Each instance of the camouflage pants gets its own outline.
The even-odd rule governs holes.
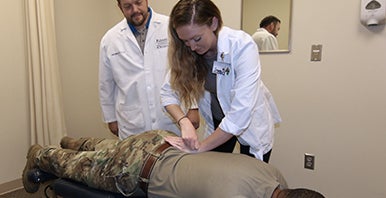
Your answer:
[[[52,173],[61,178],[68,178],[86,184],[91,187],[105,190],[113,192],[120,192],[127,195],[135,191],[138,185],[139,175],[141,169],[145,158],[148,154],[155,150],[155,148],[164,142],[163,137],[173,135],[173,133],[160,130],[155,130],[128,137],[122,141],[110,139],[85,138],[80,151],[76,151],[68,149],[63,149],[46,147],[39,151],[37,155],[37,163],[40,169]]]

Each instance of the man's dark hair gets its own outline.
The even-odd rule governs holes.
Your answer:
[[[302,188],[298,188],[296,189],[283,189],[281,193],[280,191],[280,195],[284,194],[286,198],[325,198],[322,194],[313,190]]]
[[[260,28],[261,28],[265,27],[269,25],[273,22],[276,26],[277,23],[281,23],[281,21],[276,17],[271,15],[269,16],[268,16],[262,19],[260,23]]]

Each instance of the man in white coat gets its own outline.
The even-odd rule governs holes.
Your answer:
[[[261,20],[259,27],[256,31],[252,36],[254,40],[258,46],[259,51],[266,51],[277,50],[279,49],[277,39],[278,33],[280,29],[280,26],[281,22],[277,17],[273,16],[268,16]]]
[[[100,47],[99,84],[100,103],[103,115],[103,120],[108,124],[110,131],[121,139],[124,139],[130,135],[136,134],[144,131],[156,129],[168,130],[179,134],[178,128],[173,121],[160,105],[160,91],[167,69],[168,31],[169,17],[157,13],[148,6],[148,0],[117,0],[118,6],[122,12],[125,18],[109,30],[101,40]]]

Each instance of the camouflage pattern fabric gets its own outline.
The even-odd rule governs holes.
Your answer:
[[[138,185],[139,175],[146,156],[156,150],[158,146],[165,142],[163,137],[168,136],[175,136],[174,133],[162,130],[153,130],[136,135],[130,136],[123,141],[108,139],[84,138],[85,141],[82,146],[81,151],[77,151],[66,149],[62,149],[46,147],[39,151],[37,155],[37,163],[40,169],[54,174],[59,177],[67,178],[87,184],[88,186],[113,192],[121,192],[122,194],[129,195],[136,190]]]

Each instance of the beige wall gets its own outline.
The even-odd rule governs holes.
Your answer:
[[[94,2],[91,9],[89,1],[69,0],[55,0],[56,24],[59,59],[63,90],[64,100],[65,118],[68,135],[73,137],[88,136],[111,137],[105,125],[102,121],[98,97],[98,73],[99,51],[99,43],[101,38],[106,31],[123,18],[116,4],[116,1],[102,1]]]
[[[326,193],[327,197],[335,198],[346,197],[355,198],[370,197],[382,198],[386,197],[386,153],[386,77],[386,33],[385,26],[366,28],[360,24],[360,1],[342,1],[328,0],[322,1],[294,0],[292,44],[292,50],[290,54],[262,55],[263,71],[263,78],[275,97],[284,120],[277,132],[276,140],[271,161],[283,171],[291,186],[305,186],[314,187]],[[303,170],[303,156],[305,152],[316,154],[316,164],[315,171]],[[322,62],[310,62],[311,44],[323,44]]]
[[[24,12],[22,4],[22,0],[0,0],[0,24],[1,28],[0,39],[0,58],[1,62],[0,71],[0,82],[1,86],[0,97],[0,154],[1,158],[0,171],[0,184],[6,183],[12,181],[21,176],[21,171],[24,165],[25,154],[28,148],[28,139],[27,132],[29,128],[27,125],[28,121],[27,71],[26,64],[24,24]],[[0,190],[4,189],[0,185]]]
[[[224,24],[230,27],[236,28],[240,28],[241,24],[240,16],[241,8],[241,0],[232,0],[230,4],[229,2],[231,1],[225,0],[213,0],[213,1],[219,8],[222,14],[223,18]],[[158,12],[167,15],[169,15],[174,4],[178,2],[178,0],[149,0],[149,4]]]
[[[386,167],[386,121],[386,88],[386,55],[386,32],[384,26],[369,29],[359,24],[359,1],[343,1],[327,0],[323,1],[293,0],[292,52],[288,54],[262,54],[263,79],[273,94],[281,112],[284,121],[277,130],[276,139],[271,162],[281,170],[292,187],[304,186],[320,190],[329,198],[341,197],[360,198],[364,197],[381,198],[386,197],[386,171],[382,168]],[[121,18],[114,1],[100,1],[93,3],[92,10],[86,1],[72,0],[56,0],[56,15],[59,58],[64,96],[66,122],[69,135],[77,137],[86,135],[111,137],[101,120],[98,101],[97,80],[99,41],[104,32]],[[2,84],[0,95],[1,100],[0,153],[2,157],[0,172],[0,187],[19,179],[25,162],[25,156],[28,146],[28,122],[27,73],[25,63],[24,19],[22,0],[1,0],[0,5],[0,20],[2,27],[0,53],[2,63],[0,75]],[[223,11],[225,24],[235,28],[240,27],[240,1],[216,0],[220,7],[229,11]],[[322,62],[310,62],[311,44],[323,44]],[[306,152],[316,154],[316,166],[314,171],[303,169],[303,156]],[[167,14],[171,7],[170,2],[149,0],[155,9]]]

